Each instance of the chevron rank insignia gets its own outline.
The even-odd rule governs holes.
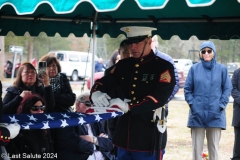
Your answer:
[[[169,83],[171,82],[171,76],[169,72],[169,70],[167,70],[163,72],[160,76],[160,80],[158,81],[162,82]]]

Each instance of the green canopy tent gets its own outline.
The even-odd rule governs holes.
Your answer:
[[[120,28],[123,26],[144,26],[155,27],[158,29],[152,34],[158,34],[164,40],[170,39],[173,35],[177,35],[183,40],[189,39],[193,35],[197,36],[200,40],[212,38],[217,38],[222,40],[226,40],[240,37],[240,0],[124,0],[40,0],[0,0],[0,35],[5,36],[10,30],[17,36],[23,36],[25,32],[29,32],[31,36],[38,36],[40,32],[44,32],[49,36],[53,36],[58,32],[62,37],[66,37],[72,32],[76,37],[80,37],[86,34],[93,37],[94,47],[95,45],[95,36],[101,37],[105,34],[108,34],[112,37],[116,37],[121,33]]]
[[[21,36],[28,31],[33,36],[38,36],[40,32],[44,32],[49,36],[53,36],[58,32],[62,37],[66,37],[72,32],[76,37],[80,37],[87,33],[89,37],[92,33],[91,24],[96,24],[96,35],[101,38],[104,34],[108,34],[112,37],[116,37],[123,32],[118,29],[123,26],[134,25],[156,27],[158,30],[154,33],[159,35],[164,40],[170,39],[173,35],[177,35],[183,40],[189,39],[193,34],[201,40],[215,36],[220,39],[225,40],[233,38],[240,38],[240,5],[239,0],[164,0],[80,0],[26,0],[22,1],[16,0],[0,0],[0,35],[5,35],[10,31],[14,32],[16,36]]]

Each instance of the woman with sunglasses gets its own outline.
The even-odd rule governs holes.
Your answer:
[[[76,97],[76,96],[73,92],[68,79],[67,78],[65,74],[60,73],[61,71],[61,67],[59,62],[56,57],[48,54],[44,56],[38,61],[46,61],[47,63],[47,72],[49,76],[50,80],[50,83],[54,97],[55,98],[53,98],[55,102],[54,111],[61,112],[71,112],[73,111],[71,107],[72,105],[73,107]]]
[[[19,153],[21,155],[25,154],[28,155],[32,154],[33,155],[43,155],[43,153],[53,153],[53,142],[51,137],[50,130],[46,129],[36,129],[32,130],[21,130],[19,134],[14,140],[16,146],[14,155],[15,154]],[[21,103],[19,107],[18,106],[17,114],[39,114],[43,113],[47,111],[46,104],[43,98],[36,94],[31,94],[27,96],[21,101]],[[34,159],[38,159],[38,157],[34,157]]]
[[[4,96],[3,103],[3,113],[8,114],[16,114],[18,108],[22,100],[25,96],[33,94],[37,94],[43,97],[49,109],[49,110],[53,108],[54,104],[52,91],[51,90],[50,81],[47,73],[45,71],[42,75],[42,79],[37,77],[37,72],[33,65],[28,62],[24,62],[21,66],[18,71],[17,76],[12,86],[8,87],[6,91],[7,91],[6,95]]]
[[[226,130],[226,114],[225,110],[228,103],[232,87],[228,72],[226,67],[216,61],[216,49],[214,43],[210,41],[206,41],[201,44],[199,56],[200,58],[200,62],[192,66],[189,71],[185,84],[184,89],[184,93],[185,99],[188,104],[190,108],[187,127],[191,128],[192,146],[192,159],[197,160],[202,160],[202,154],[205,134],[206,134],[209,157],[210,160],[218,160],[219,143],[221,136],[221,130]]]

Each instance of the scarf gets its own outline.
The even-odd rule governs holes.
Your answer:
[[[58,93],[60,90],[61,89],[60,78],[61,77],[60,74],[57,74],[57,76],[53,78],[50,78],[50,83],[52,90],[53,93]]]

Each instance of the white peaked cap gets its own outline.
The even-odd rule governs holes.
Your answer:
[[[126,26],[128,27],[123,27],[119,29],[123,31],[127,34],[127,38],[142,36],[152,36],[152,32],[153,30],[157,30],[156,28],[148,27],[132,26]]]

